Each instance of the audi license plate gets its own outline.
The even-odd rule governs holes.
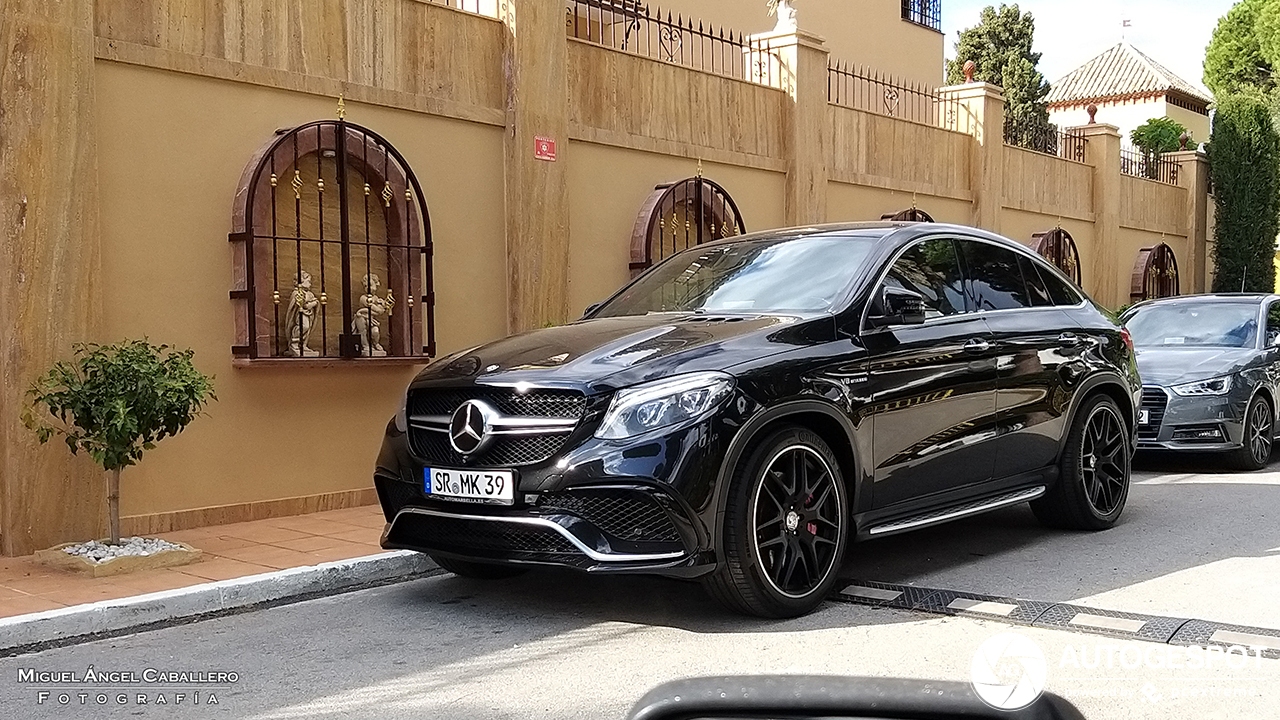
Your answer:
[[[1146,409],[1141,409],[1138,413],[1138,423],[1141,425],[1150,425],[1150,410]]]
[[[491,470],[466,470],[426,468],[424,473],[425,477],[425,492],[428,496],[457,501],[467,502],[512,505],[514,500],[515,475],[513,471]]]

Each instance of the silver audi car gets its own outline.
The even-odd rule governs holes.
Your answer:
[[[1246,471],[1264,468],[1270,461],[1277,417],[1277,387],[1280,377],[1280,295],[1223,294],[1176,297],[1140,303],[1127,310],[1120,319],[1132,336],[1144,393],[1138,420],[1138,449],[1153,449],[1221,452],[1230,466]]]

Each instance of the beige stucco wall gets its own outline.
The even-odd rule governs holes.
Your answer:
[[[1095,278],[1090,277],[1094,255],[1098,251],[1094,223],[1066,218],[1058,218],[1021,210],[1005,208],[1001,215],[1001,234],[1026,245],[1031,245],[1033,235],[1051,230],[1060,224],[1071,235],[1076,245],[1079,256],[1082,282],[1085,287],[1092,287],[1096,285]]]
[[[824,38],[834,60],[858,64],[905,79],[935,87],[944,84],[944,34],[901,19],[901,0],[804,0],[796,4],[799,28]],[[751,34],[772,31],[776,21],[768,15],[765,0],[670,0],[661,4],[664,15],[667,11],[707,21],[713,25]]]
[[[697,160],[585,142],[573,142],[569,149],[569,192],[572,199],[570,221],[571,246],[569,295],[571,312],[575,313],[609,296],[629,279],[630,239],[638,212],[657,184],[681,180],[696,175],[698,165]],[[704,175],[720,184],[734,198],[748,232],[784,226],[783,209],[784,173],[703,162]]]
[[[238,369],[232,367],[231,244],[227,242],[233,196],[245,162],[276,129],[334,116],[332,99],[101,61],[96,66],[103,269],[101,302],[106,314],[104,341],[143,336],[196,350],[196,365],[215,376],[219,400],[181,436],[164,441],[142,464],[123,473],[122,514],[135,515],[314,494],[368,487],[382,430],[393,412],[413,368],[301,369]],[[433,228],[439,350],[444,353],[504,335],[506,311],[501,128],[348,102],[348,120],[374,128],[404,153],[426,193]]]
[[[886,214],[891,214],[915,206],[927,212],[938,222],[965,224],[971,223],[972,204],[968,201],[932,196],[885,188],[875,188],[839,182],[828,182],[828,221],[835,222],[876,221]]]

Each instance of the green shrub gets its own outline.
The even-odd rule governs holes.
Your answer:
[[[111,543],[119,543],[119,475],[122,468],[136,464],[147,450],[153,449],[158,441],[181,432],[210,400],[216,400],[211,379],[198,371],[192,363],[193,350],[173,350],[167,345],[154,346],[145,340],[131,340],[116,345],[76,344],[72,361],[59,361],[27,391],[31,402],[23,411],[23,424],[36,432],[41,444],[61,434],[73,455],[85,450],[108,475]]]
[[[1219,98],[1211,139],[1208,148],[1216,213],[1213,251],[1216,268],[1213,286],[1214,292],[1272,292],[1275,284],[1274,253],[1280,221],[1280,141],[1265,99],[1256,93],[1241,93]]]

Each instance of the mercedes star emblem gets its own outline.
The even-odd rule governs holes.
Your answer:
[[[490,438],[492,418],[496,416],[496,411],[482,401],[470,400],[458,407],[451,418],[449,426],[449,437],[452,447],[462,455],[469,456],[481,450]]]

